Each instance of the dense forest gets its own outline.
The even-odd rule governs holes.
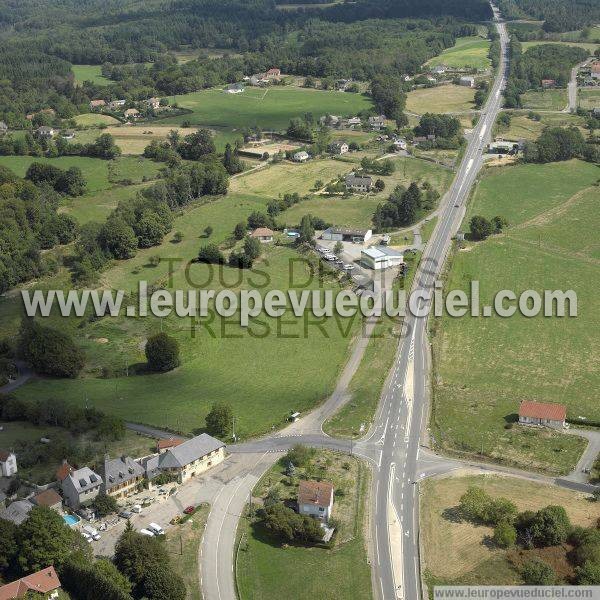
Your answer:
[[[600,22],[600,4],[595,0],[498,0],[498,5],[506,19],[531,19],[544,21],[543,28],[546,32],[560,32],[573,31]]]

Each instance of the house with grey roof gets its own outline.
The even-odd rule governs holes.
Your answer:
[[[8,127],[6,123],[4,121],[0,121],[0,136],[8,131]]]
[[[183,483],[192,477],[200,474],[223,461],[225,457],[225,444],[219,440],[207,434],[203,433],[175,447],[171,448],[159,456],[159,469],[163,472],[168,472],[177,476],[179,483]]]
[[[132,458],[128,456],[122,456],[112,459],[105,455],[104,463],[100,471],[103,479],[102,492],[117,499],[123,498],[137,491],[138,486],[142,481],[145,475],[145,471],[142,465]]]
[[[12,522],[16,525],[22,524],[28,517],[30,512],[35,506],[28,500],[18,500],[13,502],[7,507],[0,510],[0,518]]]
[[[365,192],[369,192],[372,186],[372,178],[369,176],[363,176],[357,175],[353,171],[345,177],[345,184],[347,189],[354,191]]]
[[[90,502],[100,493],[103,481],[101,476],[88,467],[84,467],[76,470],[72,470],[62,481],[61,484],[65,504],[74,509],[78,508],[84,503]]]
[[[378,115],[376,116],[372,116],[368,118],[368,125],[374,130],[379,130],[386,127],[386,117],[383,115]]]

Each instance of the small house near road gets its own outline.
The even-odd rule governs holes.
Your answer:
[[[141,115],[138,109],[134,108],[131,108],[124,111],[124,117],[127,119],[136,119],[141,117]]]
[[[145,100],[146,105],[150,108],[155,110],[159,108],[160,108],[160,98],[154,97],[148,98],[150,99]]]
[[[551,89],[556,87],[557,83],[555,79],[542,79],[541,81],[541,85],[543,89]]]
[[[351,129],[355,128],[354,127],[362,125],[362,121],[360,117],[352,117],[342,121],[342,124]]]
[[[301,151],[293,154],[292,159],[294,162],[298,162],[301,163],[305,162],[310,158],[308,153],[305,151]]]
[[[10,477],[18,472],[16,455],[13,452],[4,450],[0,450],[0,476],[5,477]]]
[[[386,119],[384,115],[379,115],[377,116],[372,116],[368,118],[368,125],[374,130],[379,130],[386,127]]]
[[[268,79],[273,79],[278,78],[281,76],[281,72],[279,68],[271,68],[265,72],[264,77]]]
[[[58,597],[61,584],[53,565],[0,587],[0,600],[11,600],[25,598],[38,597],[52,600]]]
[[[400,265],[403,263],[403,254],[393,249],[386,246],[373,246],[368,248],[361,250],[361,261],[365,266],[374,270],[381,270]]]
[[[309,481],[301,480],[299,485],[298,496],[298,510],[301,515],[307,515],[313,517],[326,523],[330,519],[333,506],[334,492],[333,484],[326,482]]]
[[[122,107],[126,104],[126,100],[124,99],[118,99],[112,101],[108,103],[108,108],[112,110],[114,110]]]
[[[76,470],[72,470],[62,481],[61,484],[65,502],[68,506],[75,509],[80,507],[82,503],[93,500],[99,493],[103,482],[101,477],[87,466]]]
[[[434,74],[439,75],[443,74],[447,71],[447,67],[444,65],[437,65],[430,71]]]
[[[600,61],[599,61],[592,63],[590,70],[590,75],[592,79],[600,79]]]
[[[58,512],[62,512],[62,498],[55,490],[51,489],[46,490],[41,492],[34,496],[31,500],[32,503],[37,506],[42,506],[50,508]]]
[[[365,192],[369,192],[372,186],[373,182],[371,176],[359,176],[352,172],[345,177],[345,184],[347,189],[354,191]]]
[[[519,412],[519,424],[544,426],[557,429],[561,429],[565,427],[566,421],[566,406],[556,403],[541,403],[533,401],[524,401],[520,403]]]
[[[475,81],[474,77],[470,76],[461,76],[459,80],[459,85],[472,88],[475,87]]]
[[[268,228],[262,227],[263,228],[258,228],[253,231],[250,235],[250,237],[258,239],[262,243],[269,243],[273,242],[274,236],[274,232]]]
[[[223,461],[225,457],[225,444],[219,440],[207,434],[201,434],[173,448],[160,455],[158,466],[161,471],[171,473],[177,476],[179,483],[183,483],[190,478],[200,474]]]
[[[124,498],[137,490],[138,485],[141,483],[145,473],[144,468],[135,460],[127,456],[111,459],[106,454],[101,472],[103,479],[102,492],[117,499]]]
[[[372,229],[362,230],[347,228],[331,227],[323,232],[321,236],[323,240],[352,242],[357,243],[363,243],[369,240],[372,236]]]
[[[47,126],[41,126],[35,132],[38,137],[47,138],[51,138],[55,135],[55,130],[51,127]]]
[[[224,93],[234,94],[238,94],[244,92],[244,88],[241,84],[237,83],[236,84],[232,84],[226,87],[224,91],[226,92]]]
[[[349,146],[346,142],[342,141],[333,141],[329,146],[329,151],[333,154],[339,155],[347,153],[349,150]]]

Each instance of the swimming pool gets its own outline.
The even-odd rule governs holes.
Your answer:
[[[80,518],[75,515],[67,514],[63,515],[63,517],[66,524],[72,527],[77,524],[80,520]]]

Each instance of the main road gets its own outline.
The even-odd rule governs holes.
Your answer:
[[[418,525],[418,472],[452,467],[451,461],[437,461],[424,453],[419,457],[421,434],[426,422],[428,367],[427,318],[423,311],[431,304],[425,295],[432,292],[441,273],[452,239],[464,217],[466,203],[483,161],[482,152],[489,139],[502,102],[502,90],[506,82],[507,62],[507,33],[495,7],[493,7],[501,48],[500,65],[486,104],[470,137],[455,179],[438,212],[438,223],[425,249],[413,283],[413,292],[422,296],[415,313],[409,312],[405,318],[396,358],[384,388],[374,424],[364,440],[353,443],[334,439],[323,434],[321,427],[324,421],[347,401],[347,386],[364,353],[369,336],[362,336],[331,397],[323,406],[274,436],[229,447],[239,460],[247,460],[246,472],[224,486],[214,500],[201,547],[201,586],[205,600],[235,600],[235,538],[238,521],[253,487],[261,476],[278,457],[276,453],[298,442],[351,452],[368,460],[374,465],[372,521],[373,535],[373,573],[376,595],[383,600],[415,600],[421,597],[420,581]]]

